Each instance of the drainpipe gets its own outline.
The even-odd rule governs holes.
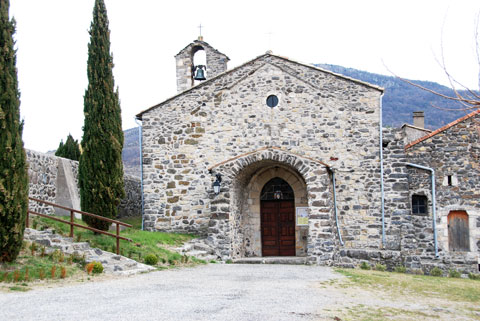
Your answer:
[[[438,249],[437,239],[436,220],[436,204],[435,177],[435,172],[433,168],[431,168],[420,165],[409,163],[405,165],[425,170],[430,171],[431,181],[432,204],[432,208],[433,224],[434,239],[435,257],[439,258]]]
[[[383,131],[382,108],[382,104],[383,92],[379,99],[379,107],[380,105],[379,114],[379,147],[380,157],[381,191],[381,211],[382,233],[382,244],[384,248],[386,244],[385,227],[385,209],[384,202],[385,204],[384,197],[385,199],[384,192],[384,177],[383,154]]]
[[[340,243],[343,247],[344,243],[341,236],[338,218],[337,211],[336,189],[335,172],[332,170],[334,169],[328,169],[331,171],[332,175],[333,188],[334,204],[334,211],[336,223],[337,231]]]
[[[139,131],[139,141],[140,157],[141,177],[141,210],[142,222],[141,229],[143,232],[144,228],[144,200],[143,179],[143,160],[142,139],[142,133],[143,135],[142,128],[142,124],[138,122],[138,120],[135,116],[135,121],[139,128],[138,133]]]

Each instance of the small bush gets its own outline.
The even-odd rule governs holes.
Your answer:
[[[56,266],[54,266],[56,265],[52,266],[51,271],[51,278],[53,279],[55,278],[56,270]]]
[[[230,259],[228,259],[224,262],[227,264],[231,264],[234,262]]]
[[[76,237],[76,242],[81,242],[82,236],[82,234],[77,234]]]
[[[94,265],[92,261],[91,263],[86,264],[85,268],[87,272],[87,274],[91,275],[90,274],[92,273]]]
[[[480,274],[470,273],[469,272],[468,276],[470,279],[475,280],[480,280]]]
[[[218,262],[214,260],[210,260],[209,263],[213,263],[214,264]]]
[[[443,275],[443,271],[437,267],[434,267],[434,268],[430,270],[430,275],[432,276],[439,277]]]
[[[4,272],[0,281],[2,282],[6,282],[9,274],[8,272]]]
[[[63,253],[58,249],[57,249],[50,255],[52,255],[52,259],[57,262],[58,262],[63,255]]]
[[[25,281],[29,281],[29,269],[30,268],[26,267],[24,275],[24,279]]]
[[[37,249],[38,249],[38,245],[34,242],[32,242],[30,246],[30,248],[32,256],[34,256]]]
[[[65,272],[67,272],[65,267],[63,265],[61,268],[61,278],[63,279],[65,278],[67,273]]]
[[[39,277],[42,281],[45,277],[45,272],[43,268],[40,268],[39,273]]]
[[[371,269],[370,265],[366,262],[363,262],[359,265],[360,269],[365,270],[369,270]]]
[[[46,253],[46,249],[45,246],[42,246],[41,248],[41,252],[40,256],[43,257],[45,257]]]
[[[104,269],[102,263],[97,261],[92,262],[93,264],[93,268],[92,272],[95,274],[100,274],[102,273]]]
[[[155,265],[158,263],[158,257],[154,254],[149,254],[145,256],[144,259],[145,264],[154,266]]]
[[[401,273],[406,273],[406,267],[402,266],[397,266],[394,268],[394,272]]]
[[[14,282],[18,282],[20,278],[20,272],[17,270],[15,270],[13,274],[13,278]]]
[[[379,271],[383,271],[382,272],[386,270],[386,265],[383,265],[379,263],[378,262],[375,266],[375,270]]]
[[[448,276],[452,278],[459,278],[461,277],[461,273],[456,270],[452,269],[450,269],[448,273]]]

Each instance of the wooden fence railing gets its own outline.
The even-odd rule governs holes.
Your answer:
[[[120,225],[127,227],[132,227],[132,225],[116,220],[111,219],[94,214],[77,210],[46,201],[30,197],[29,196],[29,200],[41,203],[58,208],[70,211],[70,221],[63,220],[59,218],[49,215],[39,213],[29,210],[27,212],[26,226],[29,227],[30,214],[39,216],[43,217],[64,223],[70,225],[70,232],[69,236],[72,237],[74,236],[74,227],[82,228],[101,234],[107,235],[116,238],[116,253],[120,255],[120,240],[132,242],[132,240],[128,238],[119,235],[120,233]],[[116,234],[111,233],[90,227],[75,223],[74,221],[75,213],[92,217],[105,221],[116,224]]]

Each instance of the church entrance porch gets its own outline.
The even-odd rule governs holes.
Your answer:
[[[213,184],[218,175],[222,176],[221,187],[218,193],[210,195],[211,212],[208,233],[208,240],[216,246],[219,255],[224,259],[231,259],[235,261],[242,259],[258,258],[262,261],[274,259],[298,259],[302,261],[330,263],[336,246],[333,231],[333,209],[331,183],[327,167],[324,163],[287,152],[275,147],[268,147],[221,162],[209,168]]]

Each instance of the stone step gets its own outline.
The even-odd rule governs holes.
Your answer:
[[[210,254],[206,251],[195,250],[191,251],[185,252],[185,255],[192,256],[199,258],[202,258],[207,256]]]
[[[282,256],[278,257],[251,257],[235,259],[234,258],[233,263],[240,264],[277,264],[300,265],[305,265],[308,261],[307,257],[291,257]]]

